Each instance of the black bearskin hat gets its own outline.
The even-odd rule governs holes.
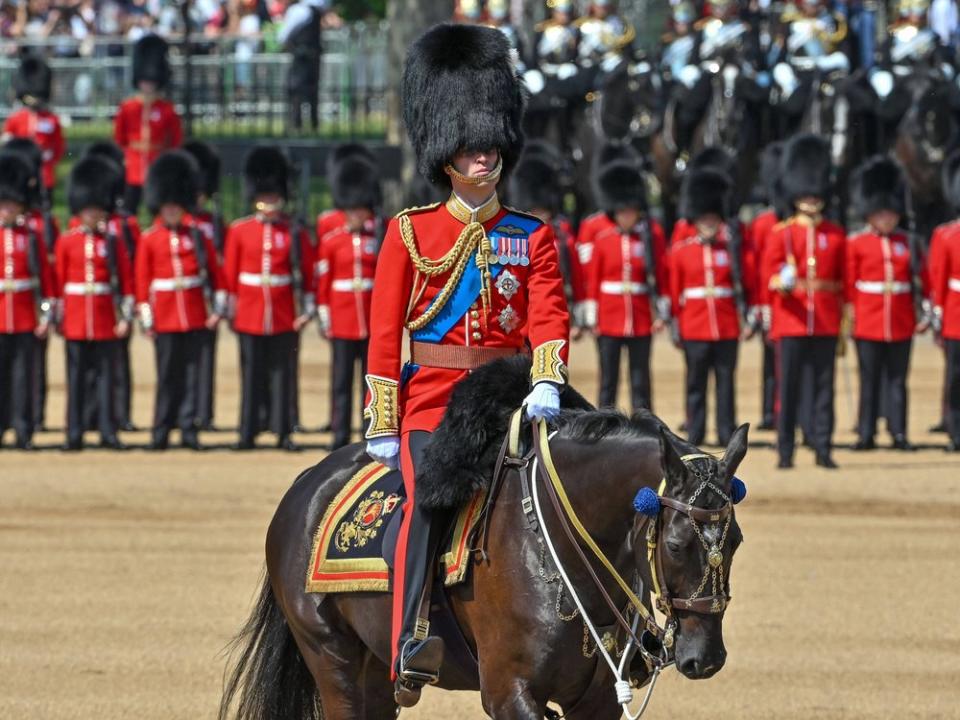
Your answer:
[[[594,173],[593,182],[594,195],[598,206],[602,211],[610,213],[623,208],[635,208],[641,211],[647,211],[646,189],[643,175],[633,162],[619,160],[608,163],[600,168]]]
[[[168,45],[161,37],[151,34],[143,37],[134,45],[132,58],[133,66],[133,85],[136,89],[141,81],[152,81],[160,88],[164,88],[170,80],[171,72],[168,56]]]
[[[509,181],[509,202],[522,211],[528,212],[537,209],[545,209],[554,215],[560,211],[563,193],[560,186],[557,167],[543,154],[528,154],[525,150]]]
[[[32,192],[31,187],[31,180],[34,176],[28,163],[20,154],[13,152],[1,152],[0,157],[0,201],[9,201],[17,203],[25,207],[29,206]]]
[[[416,154],[419,172],[432,183],[447,186],[451,183],[443,168],[459,151],[498,148],[505,178],[516,163],[524,142],[521,125],[524,103],[523,89],[510,58],[510,45],[503,33],[493,28],[461,24],[440,24],[425,32],[409,49],[403,74],[401,94],[404,124]]]
[[[68,204],[71,213],[75,215],[88,208],[99,208],[108,212],[113,212],[116,205],[116,189],[118,168],[114,162],[104,157],[95,155],[84,157],[73,166],[70,176],[68,191]]]
[[[290,170],[286,157],[278,148],[271,146],[259,146],[252,149],[246,157],[244,168],[244,180],[245,192],[248,202],[253,200],[257,195],[273,193],[277,193],[286,200],[288,196],[288,178]]]
[[[114,190],[114,207],[122,206],[126,186],[125,167],[125,158],[123,150],[115,143],[111,141],[98,141],[88,145],[84,153],[84,157],[97,157],[105,160],[111,165],[115,183]]]
[[[950,154],[945,160],[941,169],[942,187],[943,196],[954,212],[960,212],[960,148]]]
[[[715,169],[725,174],[730,178],[735,177],[737,173],[736,160],[730,152],[722,147],[716,146],[710,146],[704,148],[691,158],[687,166],[687,172],[710,168]]]
[[[177,205],[189,211],[195,207],[199,188],[201,173],[198,165],[191,154],[183,150],[171,150],[160,154],[148,169],[145,188],[145,203],[151,214],[157,214],[162,206],[166,204]]]
[[[34,141],[27,138],[11,138],[0,149],[0,155],[14,155],[27,164],[30,172],[28,206],[38,209],[42,204],[42,192],[43,188],[42,179],[42,150]]]
[[[884,156],[875,156],[866,160],[857,170],[851,182],[851,194],[856,212],[865,220],[869,215],[882,210],[890,210],[902,216],[906,214],[906,185],[904,175],[900,167],[895,161]]]
[[[22,102],[29,104],[28,99],[32,98],[44,102],[49,101],[51,92],[52,74],[50,68],[42,57],[28,52],[21,59],[18,70],[13,79],[13,85],[17,98]]]
[[[335,147],[328,157],[327,162],[327,175],[331,176],[337,164],[349,158],[359,157],[366,160],[372,164],[377,166],[378,161],[376,156],[368,146],[362,143],[342,143]]]
[[[774,141],[765,147],[760,158],[757,176],[752,193],[752,198],[755,202],[766,205],[775,205],[774,191],[779,175],[780,166],[784,145],[783,141]]]
[[[785,144],[781,158],[778,187],[778,191],[786,205],[792,207],[796,200],[807,195],[826,200],[830,190],[831,158],[829,141],[814,134],[802,134],[793,137]]]
[[[221,162],[215,149],[207,143],[197,140],[192,140],[183,144],[182,149],[191,155],[200,170],[200,182],[198,190],[209,198],[219,191],[220,182]]]
[[[733,186],[728,174],[715,167],[706,167],[688,172],[681,187],[680,216],[689,222],[708,214],[715,214],[725,219],[730,216],[732,209],[731,197]]]
[[[355,154],[344,157],[333,166],[329,178],[329,182],[334,206],[339,209],[348,209],[367,208],[372,210],[380,207],[382,203],[379,168],[362,154]]]

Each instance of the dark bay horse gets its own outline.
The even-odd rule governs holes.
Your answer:
[[[566,410],[548,444],[557,473],[583,525],[620,575],[646,599],[652,585],[644,530],[654,522],[659,533],[657,575],[665,597],[674,598],[675,637],[672,651],[678,670],[688,678],[709,678],[725,664],[722,624],[730,585],[704,589],[706,574],[717,568],[728,584],[732,557],[742,539],[729,499],[705,488],[708,481],[727,496],[747,447],[747,425],[736,430],[722,458],[707,457],[670,432],[656,417],[646,411],[631,418],[612,411]],[[269,527],[266,543],[267,574],[257,603],[236,644],[240,654],[225,688],[220,717],[246,720],[392,718],[396,710],[388,668],[391,602],[388,593],[306,594],[303,589],[313,535],[325,507],[347,479],[369,460],[359,444],[336,451],[298,478],[282,500]],[[521,482],[504,482],[489,517],[488,557],[474,562],[471,581],[448,590],[449,604],[479,666],[478,675],[466,676],[445,664],[440,677],[441,688],[480,690],[484,710],[493,718],[531,719],[557,716],[546,705],[554,702],[570,719],[610,720],[621,716],[611,674],[600,660],[543,544],[548,534],[589,616],[597,626],[614,626],[615,619],[561,531],[557,512],[543,502],[543,525],[530,527],[523,508]],[[664,478],[663,505],[652,520],[633,509],[641,488],[658,489]],[[506,421],[485,428],[477,421],[475,431],[486,437],[464,441],[499,447]],[[627,597],[596,562],[593,567],[613,601],[626,612]],[[729,521],[724,530],[699,516],[696,508],[724,508]],[[638,653],[629,666],[629,679],[638,686],[648,680],[648,667]],[[723,606],[708,612],[677,598],[695,598]],[[505,412],[519,398],[501,399],[495,414],[507,418]],[[451,415],[465,381],[456,390],[446,415]],[[623,648],[625,635],[617,635],[613,644]],[[484,462],[474,472],[489,473]],[[491,411],[477,409],[484,421]]]

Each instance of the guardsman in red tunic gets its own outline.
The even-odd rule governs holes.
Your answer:
[[[31,449],[35,423],[33,415],[34,371],[36,339],[46,337],[52,315],[54,291],[53,275],[40,237],[29,222],[26,212],[32,198],[33,169],[18,153],[0,152],[0,399],[0,442],[7,427],[12,427],[16,433],[15,446],[20,449]]]
[[[42,152],[35,142],[26,138],[14,138],[9,140],[0,147],[0,154],[15,154],[30,167],[30,185],[28,195],[28,207],[23,214],[28,228],[39,240],[41,250],[46,257],[47,263],[52,273],[55,266],[54,248],[59,232],[59,224],[50,209],[48,197],[43,187],[42,170]],[[45,429],[45,416],[47,392],[47,351],[50,335],[48,331],[35,339],[35,356],[32,364],[33,370],[33,396],[32,416],[35,430]]]
[[[526,352],[527,341],[532,349],[532,390],[525,401],[528,417],[550,418],[560,411],[560,391],[566,380],[569,320],[552,230],[536,218],[501,206],[495,189],[500,176],[515,166],[522,144],[523,88],[513,69],[507,39],[496,29],[461,25],[438,25],[411,46],[404,71],[401,92],[405,124],[418,158],[419,173],[432,182],[452,189],[448,202],[403,212],[389,223],[378,263],[372,301],[368,363],[367,452],[374,458],[401,470],[407,491],[394,568],[393,640],[398,704],[406,708],[418,701],[422,685],[437,679],[444,645],[418,622],[422,590],[439,541],[432,513],[415,503],[414,480],[426,441],[440,421],[455,384],[470,371],[494,359]],[[404,331],[410,331],[410,363],[400,371]]]
[[[933,326],[939,341],[943,345],[946,356],[946,368],[944,393],[946,401],[946,429],[949,435],[948,452],[960,452],[960,220],[955,220],[937,227],[931,240],[928,258],[928,269],[930,281],[930,302],[933,307]],[[960,211],[960,150],[947,157],[944,168],[944,194],[956,213]]]
[[[278,447],[293,451],[300,450],[290,437],[293,429],[291,403],[294,365],[289,361],[297,346],[297,335],[315,314],[313,266],[313,251],[305,232],[296,237],[290,219],[282,210],[287,199],[289,167],[283,154],[274,147],[256,147],[247,156],[244,171],[246,194],[257,213],[231,223],[227,233],[224,267],[226,285],[231,297],[233,325],[240,344],[242,381],[240,433],[237,449],[253,449],[255,437],[261,429],[260,409],[268,402],[270,429],[278,435]]]
[[[773,188],[776,182],[784,144],[778,140],[766,147],[761,158],[760,172],[755,192],[759,201],[767,206],[750,221],[745,234],[753,250],[755,258],[755,276],[752,281],[755,292],[755,301],[761,319],[763,350],[761,391],[762,415],[758,430],[775,430],[776,389],[775,356],[775,345],[770,336],[770,297],[767,285],[760,277],[763,251],[770,234],[781,219],[774,204]]]
[[[179,428],[183,447],[200,450],[197,424],[200,377],[199,371],[204,334],[216,327],[225,311],[226,297],[216,253],[211,236],[202,232],[189,213],[196,201],[200,173],[192,156],[184,151],[169,151],[159,156],[148,172],[145,196],[148,209],[156,216],[153,226],[142,236],[135,262],[135,286],[140,319],[145,334],[154,341],[157,369],[156,396],[151,450],[167,449],[170,430]]]
[[[132,268],[125,246],[108,223],[109,214],[114,210],[115,169],[107,159],[93,156],[82,159],[72,169],[68,194],[70,211],[79,218],[80,225],[60,237],[56,245],[56,275],[62,301],[61,331],[66,341],[68,398],[67,403],[67,450],[81,450],[83,442],[85,395],[88,391],[86,377],[95,374],[99,428],[102,446],[117,449],[124,448],[117,437],[117,427],[112,399],[118,340],[129,335],[134,305]]]
[[[562,214],[563,190],[558,179],[561,171],[554,158],[544,152],[531,152],[526,148],[509,180],[509,201],[519,210],[530,213],[552,228],[557,244],[558,259],[564,283],[564,290],[573,323],[578,329],[582,327],[582,314],[585,300],[584,281],[576,246],[576,237],[569,222]]]
[[[333,435],[332,450],[350,444],[353,415],[354,378],[357,364],[361,366],[361,377],[365,377],[370,325],[370,306],[380,238],[376,236],[376,211],[382,205],[377,166],[361,155],[353,155],[342,159],[331,167],[330,184],[334,204],[343,214],[344,224],[329,230],[320,238],[317,267],[317,303],[320,334],[332,342],[332,389],[333,405],[331,419]]]
[[[835,357],[843,307],[846,238],[842,228],[823,218],[822,211],[830,191],[830,150],[827,141],[813,135],[797,135],[784,148],[778,192],[785,203],[793,207],[795,215],[775,226],[764,249],[762,276],[770,291],[772,312],[771,335],[778,344],[780,403],[778,419],[779,468],[792,468],[799,398],[802,393],[812,395],[811,438],[817,465],[827,468],[837,468],[831,454],[834,416]],[[803,381],[805,370],[810,372],[811,385]]]
[[[679,335],[686,362],[686,425],[690,443],[700,446],[705,440],[708,375],[712,372],[715,380],[718,445],[726,446],[736,426],[735,376],[742,318],[750,317],[748,306],[751,268],[746,264],[742,248],[734,234],[739,232],[739,224],[724,222],[735,213],[731,201],[732,185],[730,178],[718,170],[709,168],[690,172],[685,179],[681,196],[680,214],[696,232],[694,236],[671,243],[669,258],[671,308],[678,324]]]
[[[203,234],[209,238],[214,245],[218,266],[222,264],[224,247],[225,227],[219,203],[220,171],[220,159],[213,147],[201,141],[193,140],[185,143],[183,149],[192,155],[199,167],[201,180],[196,205],[190,216]],[[213,430],[215,410],[217,328],[200,330],[202,345],[199,368],[200,383],[198,389],[197,412],[198,425],[201,430]]]
[[[584,324],[596,333],[600,366],[599,407],[612,407],[616,405],[621,353],[625,347],[629,354],[631,404],[634,411],[652,406],[650,371],[651,338],[669,318],[669,278],[666,260],[666,243],[662,227],[648,215],[643,176],[631,161],[614,161],[599,168],[594,177],[594,193],[603,212],[590,219],[590,259],[586,267]]]
[[[138,94],[121,102],[114,120],[114,139],[125,153],[126,186],[125,209],[136,215],[139,205],[148,167],[161,152],[182,145],[182,123],[171,101],[159,94],[166,88],[171,76],[166,42],[157,35],[147,35],[137,42],[133,50],[133,84]]]
[[[49,67],[41,57],[29,53],[22,58],[13,83],[16,94],[23,107],[10,115],[4,124],[0,142],[13,138],[23,138],[35,142],[42,152],[42,181],[47,199],[51,202],[56,179],[56,166],[64,155],[65,145],[59,117],[47,107],[50,97],[52,76]]]
[[[913,334],[919,329],[917,311],[924,293],[920,277],[920,264],[908,233],[897,228],[906,211],[906,186],[902,171],[893,160],[878,156],[865,162],[853,179],[852,192],[857,213],[868,223],[862,231],[849,236],[847,244],[846,297],[854,319],[853,332],[857,348],[860,383],[857,451],[876,448],[874,439],[881,403],[881,394],[886,390],[885,414],[895,450],[912,450],[907,438],[908,374]]]

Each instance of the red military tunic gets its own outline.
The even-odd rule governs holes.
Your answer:
[[[762,269],[760,260],[763,256],[765,246],[773,229],[779,222],[776,212],[772,209],[767,209],[756,216],[748,226],[745,235],[745,240],[749,236],[749,243],[753,251],[756,260],[754,264],[755,274],[751,282],[755,291],[754,304],[768,309],[771,301],[767,281],[761,277]]]
[[[616,337],[634,337],[651,335],[654,317],[647,280],[646,251],[640,225],[628,233],[623,232],[614,220],[604,214],[591,216],[591,226],[586,240],[592,247],[585,273],[585,284],[588,307],[585,313],[586,325],[595,327],[597,335]],[[652,252],[658,289],[666,297],[669,291],[669,277],[667,265],[665,236],[661,227],[655,220],[643,220],[649,223],[649,235],[653,244]]]
[[[198,211],[184,216],[184,223],[191,223],[197,226],[203,235],[207,237],[213,245],[218,254],[218,259],[222,257],[224,237],[217,238],[217,227],[213,213],[208,211]]]
[[[346,227],[346,216],[344,211],[339,209],[331,209],[319,214],[317,218],[316,227],[316,237],[318,240],[318,258],[320,248],[325,237],[332,232],[340,230]]]
[[[408,366],[401,387],[402,341],[406,325],[421,317],[450,279],[450,271],[426,278],[417,271],[402,238],[402,227],[408,227],[419,256],[436,260],[449,253],[471,220],[470,211],[454,196],[445,204],[436,204],[402,213],[389,224],[378,260],[372,304],[367,383],[370,391],[366,413],[372,420],[366,436],[371,438],[420,430],[432,431],[439,423],[455,384],[469,371],[436,366]],[[498,263],[497,276],[490,281],[489,305],[485,308],[481,297],[465,292],[465,303],[450,301],[445,306],[452,324],[442,336],[431,335],[429,323],[422,333],[412,332],[412,340],[448,347],[523,349],[527,339],[534,353],[532,379],[564,382],[568,352],[569,318],[557,257],[556,244],[551,228],[533,217],[509,210],[510,221],[531,228],[520,242],[509,242],[511,227],[499,238],[494,230],[508,214],[495,197],[474,211],[491,242],[493,253],[509,259],[512,245],[516,262]],[[471,253],[467,263],[475,263],[476,254]]]
[[[48,109],[21,108],[9,116],[3,126],[3,133],[18,138],[26,138],[34,141],[42,152],[42,182],[48,190],[54,187],[56,180],[56,166],[65,153],[65,145],[59,117]]]
[[[140,316],[145,326],[161,333],[183,332],[202,329],[214,307],[209,307],[204,289],[205,283],[210,293],[223,292],[223,280],[212,239],[192,224],[184,223],[174,231],[166,227],[158,218],[154,224],[141,238],[135,262],[136,301],[141,308]],[[197,237],[205,246],[205,273],[201,274],[196,245]]]
[[[770,337],[838,336],[840,329],[844,288],[846,239],[842,228],[824,219],[815,226],[804,216],[797,215],[777,225],[769,236],[762,260],[762,277],[771,291],[772,321]],[[787,264],[795,265],[797,280],[793,290],[781,293],[779,272]]]
[[[857,339],[888,342],[896,342],[910,339],[914,333],[917,318],[914,303],[910,251],[907,236],[898,232],[886,238],[869,229],[848,237],[846,252],[846,301],[853,305],[854,315],[853,337]]]
[[[737,339],[740,333],[740,320],[735,292],[731,254],[725,231],[721,230],[720,236],[712,243],[702,243],[696,235],[671,243],[668,260],[670,280],[669,289],[674,316],[678,319],[680,338],[692,341],[713,341]],[[742,283],[750,277],[751,271],[745,259],[741,259]],[[743,284],[744,302],[748,302],[750,286]]]
[[[136,216],[131,214],[112,213],[107,220],[107,231],[111,233],[123,244],[128,251],[128,257],[132,248],[134,256],[138,247],[142,231]],[[68,222],[68,229],[72,230],[81,226],[81,219],[77,216],[72,216]],[[128,232],[129,236],[131,247],[127,246],[127,234]],[[127,233],[123,230],[125,225]],[[130,258],[132,263],[134,258]]]
[[[9,334],[34,332],[41,319],[38,313],[39,299],[47,301],[55,295],[53,273],[43,248],[42,238],[29,229],[25,223],[16,226],[0,228],[0,333]],[[31,272],[31,252],[34,258],[35,272]],[[37,243],[34,249],[29,248],[32,242]]]
[[[338,339],[359,340],[368,338],[371,300],[377,261],[378,245],[376,236],[364,231],[353,233],[344,225],[333,229],[320,238],[317,267],[317,304],[321,327],[325,328],[329,337]]]
[[[125,99],[120,105],[114,121],[114,140],[124,150],[126,181],[129,185],[140,186],[144,184],[147,170],[157,156],[164,151],[181,146],[183,137],[181,121],[174,108],[173,103],[164,98],[157,98],[147,105],[140,95]]]
[[[124,244],[115,237],[116,272],[121,298],[115,298],[111,281],[107,236],[101,231],[95,232],[79,227],[59,237],[56,247],[56,272],[60,295],[63,299],[62,333],[67,340],[113,340],[118,338],[115,332],[118,305],[127,308],[132,306],[133,294],[133,276],[131,263]]]
[[[291,247],[292,233],[289,220],[281,217],[269,222],[258,215],[236,220],[228,229],[225,244],[224,275],[227,290],[234,300],[234,327],[235,331],[256,335],[271,335],[292,332],[297,313],[293,287],[294,281],[291,264]],[[304,299],[312,296],[314,288],[313,267],[313,251],[306,234],[302,232],[298,240],[300,244],[300,291]],[[310,314],[310,307],[299,309],[299,314]]]
[[[942,323],[942,338],[950,340],[960,340],[960,220],[939,226],[935,231],[931,241],[928,263],[930,282],[930,300]]]

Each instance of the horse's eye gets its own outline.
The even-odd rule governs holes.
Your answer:
[[[679,553],[682,549],[682,545],[675,541],[667,541],[666,545],[669,551],[675,553]]]

